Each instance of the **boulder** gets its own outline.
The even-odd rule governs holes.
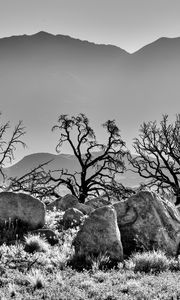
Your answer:
[[[84,214],[88,215],[95,209],[90,206],[82,203],[79,203],[78,199],[75,196],[68,194],[67,195],[63,197],[59,197],[59,198],[55,200],[51,203],[46,206],[47,210],[53,211],[54,209],[59,210],[65,211],[70,208],[75,208],[82,212]]]
[[[47,206],[47,210],[53,210],[55,207],[55,209],[65,211],[69,208],[75,207],[78,203],[79,203],[77,198],[74,195],[68,194],[67,195],[61,198],[61,197],[57,199],[48,205]]]
[[[115,208],[117,215],[117,220],[118,224],[121,234],[121,238],[123,246],[124,254],[129,255],[134,251],[140,248],[147,250],[160,249],[171,255],[175,255],[179,252],[180,234],[180,216],[175,206],[167,200],[161,199],[156,193],[147,191],[142,191],[125,200],[114,204],[113,207]]]
[[[47,203],[46,209],[52,211],[55,209],[58,210],[60,209],[60,202],[62,198],[63,197],[60,197],[50,203],[48,205]]]
[[[45,223],[45,205],[39,200],[29,195],[21,193],[5,192],[1,192],[0,195],[0,223],[2,224],[7,221],[11,221],[13,222],[18,220],[23,223],[27,225],[28,229],[33,230],[33,229],[37,229],[43,227]]]
[[[73,196],[75,195],[68,194],[62,198],[60,202],[60,204],[61,210],[66,211],[67,209],[75,207],[79,202],[77,198],[78,197]]]
[[[53,246],[54,245],[58,243],[58,239],[57,236],[53,230],[49,229],[37,229],[39,230],[34,230],[30,232],[33,234],[37,234],[43,237],[45,237],[45,238],[48,242],[49,244]]]
[[[101,197],[97,197],[86,201],[85,204],[93,208],[94,209],[95,209],[99,208],[103,206],[104,206],[112,204],[107,200]]]
[[[81,228],[74,240],[73,244],[75,248],[75,254],[77,257],[80,256],[87,257],[88,255],[92,255],[96,256],[100,254],[107,254],[111,260],[118,261],[122,261],[123,257],[123,250],[121,242],[120,232],[118,227],[117,220],[116,212],[112,206],[105,206],[95,210],[85,219],[84,223]]]
[[[63,224],[65,227],[65,229],[71,228],[72,227],[80,225],[82,221],[82,219],[84,215],[82,212],[75,208],[70,208],[66,210],[63,216]]]
[[[83,214],[87,215],[91,214],[92,210],[93,212],[94,210],[95,209],[90,206],[82,203],[77,203],[75,206],[75,208],[82,212]]]

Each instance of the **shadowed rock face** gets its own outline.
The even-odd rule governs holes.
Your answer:
[[[20,220],[22,223],[27,224],[28,228],[29,229],[34,230],[32,229],[37,229],[43,227],[45,223],[45,207],[43,203],[37,199],[29,195],[21,193],[6,192],[2,192],[1,194],[0,192],[0,223],[11,220],[12,222],[16,220]]]
[[[94,210],[91,206],[81,203],[77,203],[75,207],[77,209],[83,213],[84,215],[88,215],[91,214],[92,210],[93,212]]]
[[[99,208],[92,212],[90,216],[86,219],[83,225],[72,243],[75,247],[75,252],[77,256],[96,255],[100,254],[105,253],[113,260],[117,261],[121,261],[123,258],[123,252],[120,233],[118,228],[117,221],[116,213],[113,207],[109,206],[106,206]]]
[[[75,207],[76,204],[78,204],[78,199],[74,196],[70,194],[65,195],[67,196],[61,197],[60,197],[48,205],[47,204],[47,209],[49,210],[53,210],[55,208],[60,210],[65,211],[69,208]]]
[[[180,240],[180,216],[175,206],[166,200],[161,199],[156,193],[146,191],[142,191],[122,202],[116,203],[113,205],[116,211],[117,215],[117,219],[118,225],[120,230],[124,253],[129,256],[135,249],[144,247],[147,250],[157,249],[161,249],[169,254],[176,255],[178,252]]]
[[[61,197],[60,197],[51,203],[47,205],[47,210],[51,210],[53,211],[55,209],[65,211],[70,208],[75,208],[82,212],[84,214],[88,214],[88,215],[94,210],[92,207],[85,204],[79,203],[78,199],[74,196],[70,194],[65,195],[67,196]]]
[[[60,197],[50,203],[46,206],[47,210],[53,211],[55,208],[56,210],[60,209],[60,200],[61,202],[62,197]]]
[[[101,197],[97,197],[92,199],[91,199],[85,202],[85,204],[93,208],[94,209],[96,209],[106,205],[110,205],[110,202],[109,201],[104,199]]]
[[[66,210],[63,216],[63,223],[65,227],[65,229],[69,229],[68,228],[80,225],[82,221],[82,219],[84,215],[82,212],[75,208],[70,208]]]

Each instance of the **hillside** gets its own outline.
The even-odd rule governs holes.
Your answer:
[[[76,171],[80,170],[79,164],[78,163],[74,155],[65,154],[61,154],[57,155],[48,153],[35,153],[37,154],[32,154],[25,157],[17,163],[8,168],[4,169],[8,177],[17,177],[17,178],[23,175],[37,166],[43,163],[50,161],[51,162],[47,165],[45,167],[46,170],[55,170],[65,168],[63,169],[68,169],[68,171],[72,173]],[[132,187],[136,186],[141,182],[143,182],[143,179],[138,176],[138,174],[136,174],[130,171],[128,171],[118,177],[120,182],[124,185],[127,186]]]
[[[127,143],[131,147],[132,139],[137,136],[139,125],[144,121],[159,119],[163,113],[168,113],[171,118],[179,111],[180,88],[179,84],[180,72],[180,38],[162,38],[132,54],[130,54],[119,48],[111,45],[98,45],[88,42],[61,35],[54,35],[43,32],[30,36],[20,36],[0,39],[0,86],[1,110],[7,118],[14,122],[22,118],[27,129],[26,141],[30,149],[30,153],[43,152],[53,152],[56,144],[55,136],[50,131],[60,113],[76,114],[83,111],[89,118],[98,135],[105,140],[105,134],[99,126],[108,119],[115,119]]]

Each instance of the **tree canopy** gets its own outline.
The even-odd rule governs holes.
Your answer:
[[[73,173],[66,169],[61,169],[45,171],[43,164],[31,171],[28,175],[13,181],[11,187],[16,190],[20,189],[28,190],[31,186],[31,191],[41,195],[52,195],[57,196],[56,190],[59,186],[64,185],[70,190],[72,194],[78,197],[80,202],[84,202],[88,196],[97,196],[101,192],[107,192],[111,185],[110,184],[118,173],[123,173],[125,169],[123,158],[127,153],[124,140],[122,140],[119,129],[114,120],[109,120],[104,123],[103,127],[106,131],[107,135],[107,139],[106,143],[99,143],[96,138],[95,132],[90,125],[88,118],[83,114],[81,113],[76,116],[69,117],[69,116],[63,114],[59,116],[57,123],[53,126],[52,131],[57,131],[59,134],[59,139],[56,148],[58,154],[61,150],[63,145],[65,144],[69,145],[80,167]]]
[[[14,156],[16,149],[18,145],[22,145],[24,147],[26,146],[22,139],[25,133],[25,129],[23,126],[22,121],[19,121],[12,132],[9,131],[11,127],[9,121],[7,122],[1,123],[0,128],[0,168],[1,182],[5,181],[6,177],[7,177],[4,171],[4,168],[6,164],[10,162],[10,163],[14,160]],[[2,117],[2,115],[0,112],[0,117]]]
[[[146,185],[151,187],[155,187],[158,192],[168,190],[166,189],[171,189],[176,197],[176,204],[180,204],[180,114],[177,114],[174,123],[169,123],[168,118],[168,114],[162,116],[162,119],[159,126],[156,121],[145,122],[141,125],[139,137],[134,140],[134,146],[137,155],[134,158],[130,157],[130,162],[137,173],[145,179],[146,179]]]

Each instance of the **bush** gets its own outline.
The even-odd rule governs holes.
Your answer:
[[[27,277],[27,281],[31,284],[34,290],[36,289],[40,289],[44,287],[45,285],[44,278],[42,274],[41,275],[41,271],[36,269],[37,270],[32,270]]]
[[[171,262],[171,260],[161,251],[148,251],[150,252],[136,253],[134,254],[129,261],[129,263],[134,270],[134,272],[142,272],[149,273],[149,272],[153,273],[157,273],[168,270],[170,266]]]
[[[78,271],[81,271],[85,269],[88,270],[92,270],[93,273],[98,272],[96,271],[102,270],[107,271],[105,270],[111,269],[117,267],[117,262],[111,259],[110,258],[106,253],[92,254],[93,255],[81,253],[81,249],[78,254],[74,253],[70,258],[67,263],[67,265],[74,269]]]
[[[62,231],[63,229],[63,218],[64,212],[59,210],[54,209],[53,211],[47,211],[45,221],[45,227],[54,231],[57,233]]]
[[[40,252],[47,252],[49,249],[49,245],[45,238],[43,237],[38,236],[40,235],[34,235],[30,234],[26,236],[25,237],[25,243],[24,250],[29,253]]]

